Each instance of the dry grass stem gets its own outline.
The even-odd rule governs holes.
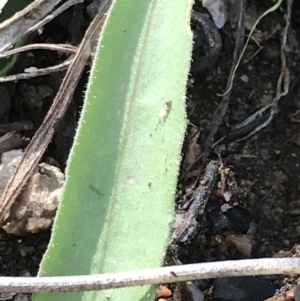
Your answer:
[[[55,72],[57,72],[65,70],[69,67],[73,60],[74,59],[69,59],[58,65],[40,69],[36,69],[30,72],[26,72],[13,75],[4,76],[0,77],[0,83],[15,81],[32,78],[49,74]]]
[[[40,277],[33,278],[25,277],[0,277],[0,292],[21,292],[25,293],[46,291],[51,292],[58,291],[62,292],[81,291],[99,290],[104,289],[155,284],[188,281],[200,279],[257,275],[294,274],[300,274],[300,258],[269,258],[265,259],[255,259],[213,262],[148,269],[128,272],[82,276]]]
[[[78,48],[74,46],[67,44],[55,44],[42,43],[38,44],[32,44],[20,47],[0,53],[0,58],[4,58],[12,55],[15,54],[27,51],[36,50],[49,50],[62,52],[67,53],[76,54]]]

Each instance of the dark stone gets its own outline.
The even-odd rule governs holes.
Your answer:
[[[214,297],[219,298],[223,300],[234,301],[262,301],[273,296],[275,294],[276,288],[273,284],[263,278],[248,276],[243,277],[219,278],[214,280]]]
[[[250,226],[251,219],[249,211],[247,209],[237,206],[231,209],[227,212],[223,212],[218,209],[209,212],[208,214],[213,226],[212,229],[213,233],[218,234],[222,234],[226,231],[231,230],[242,234],[246,234]]]

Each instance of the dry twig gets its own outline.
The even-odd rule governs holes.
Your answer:
[[[81,276],[35,277],[36,278],[24,277],[0,277],[0,292],[18,292],[23,293],[48,291],[49,292],[59,291],[62,292],[85,291],[145,285],[154,284],[177,282],[214,278],[259,275],[292,274],[300,274],[300,258],[268,258],[264,259],[253,259],[215,262],[192,264],[158,268],[148,269],[126,272]]]
[[[4,58],[12,55],[26,51],[43,49],[44,50],[51,50],[68,53],[75,54],[76,54],[78,48],[72,45],[66,44],[52,44],[42,43],[40,44],[32,44],[20,47],[10,50],[0,53],[0,58]]]
[[[207,166],[203,181],[201,181],[203,184],[200,183],[200,186],[193,192],[193,196],[192,203],[189,209],[184,218],[184,220],[173,233],[172,238],[173,238],[180,242],[185,242],[194,237],[197,231],[197,217],[203,215],[207,202],[209,199],[212,190],[216,182],[218,174],[219,163],[216,161],[212,161]]]
[[[62,63],[58,64],[54,66],[38,69],[34,70],[35,71],[21,73],[12,75],[4,76],[0,77],[0,83],[8,82],[12,81],[16,81],[24,79],[28,79],[36,77],[45,75],[56,72],[62,71],[67,69],[73,61],[73,59],[68,59]]]

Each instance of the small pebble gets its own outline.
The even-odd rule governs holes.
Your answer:
[[[157,288],[156,292],[156,296],[157,298],[166,297],[170,297],[172,294],[172,292],[168,287],[161,285]]]

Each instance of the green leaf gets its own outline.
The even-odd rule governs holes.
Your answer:
[[[114,1],[101,35],[86,94],[85,102],[74,144],[68,163],[66,184],[53,229],[51,241],[40,268],[40,276],[59,275],[79,275],[123,271],[161,266],[169,234],[169,225],[173,218],[174,196],[179,166],[181,158],[180,154],[186,126],[185,109],[185,92],[192,47],[192,36],[189,25],[190,20],[191,0],[151,0],[147,1],[125,0]],[[154,289],[150,286],[93,292],[71,293],[52,293],[34,294],[34,301],[44,300],[144,300],[154,299]]]

